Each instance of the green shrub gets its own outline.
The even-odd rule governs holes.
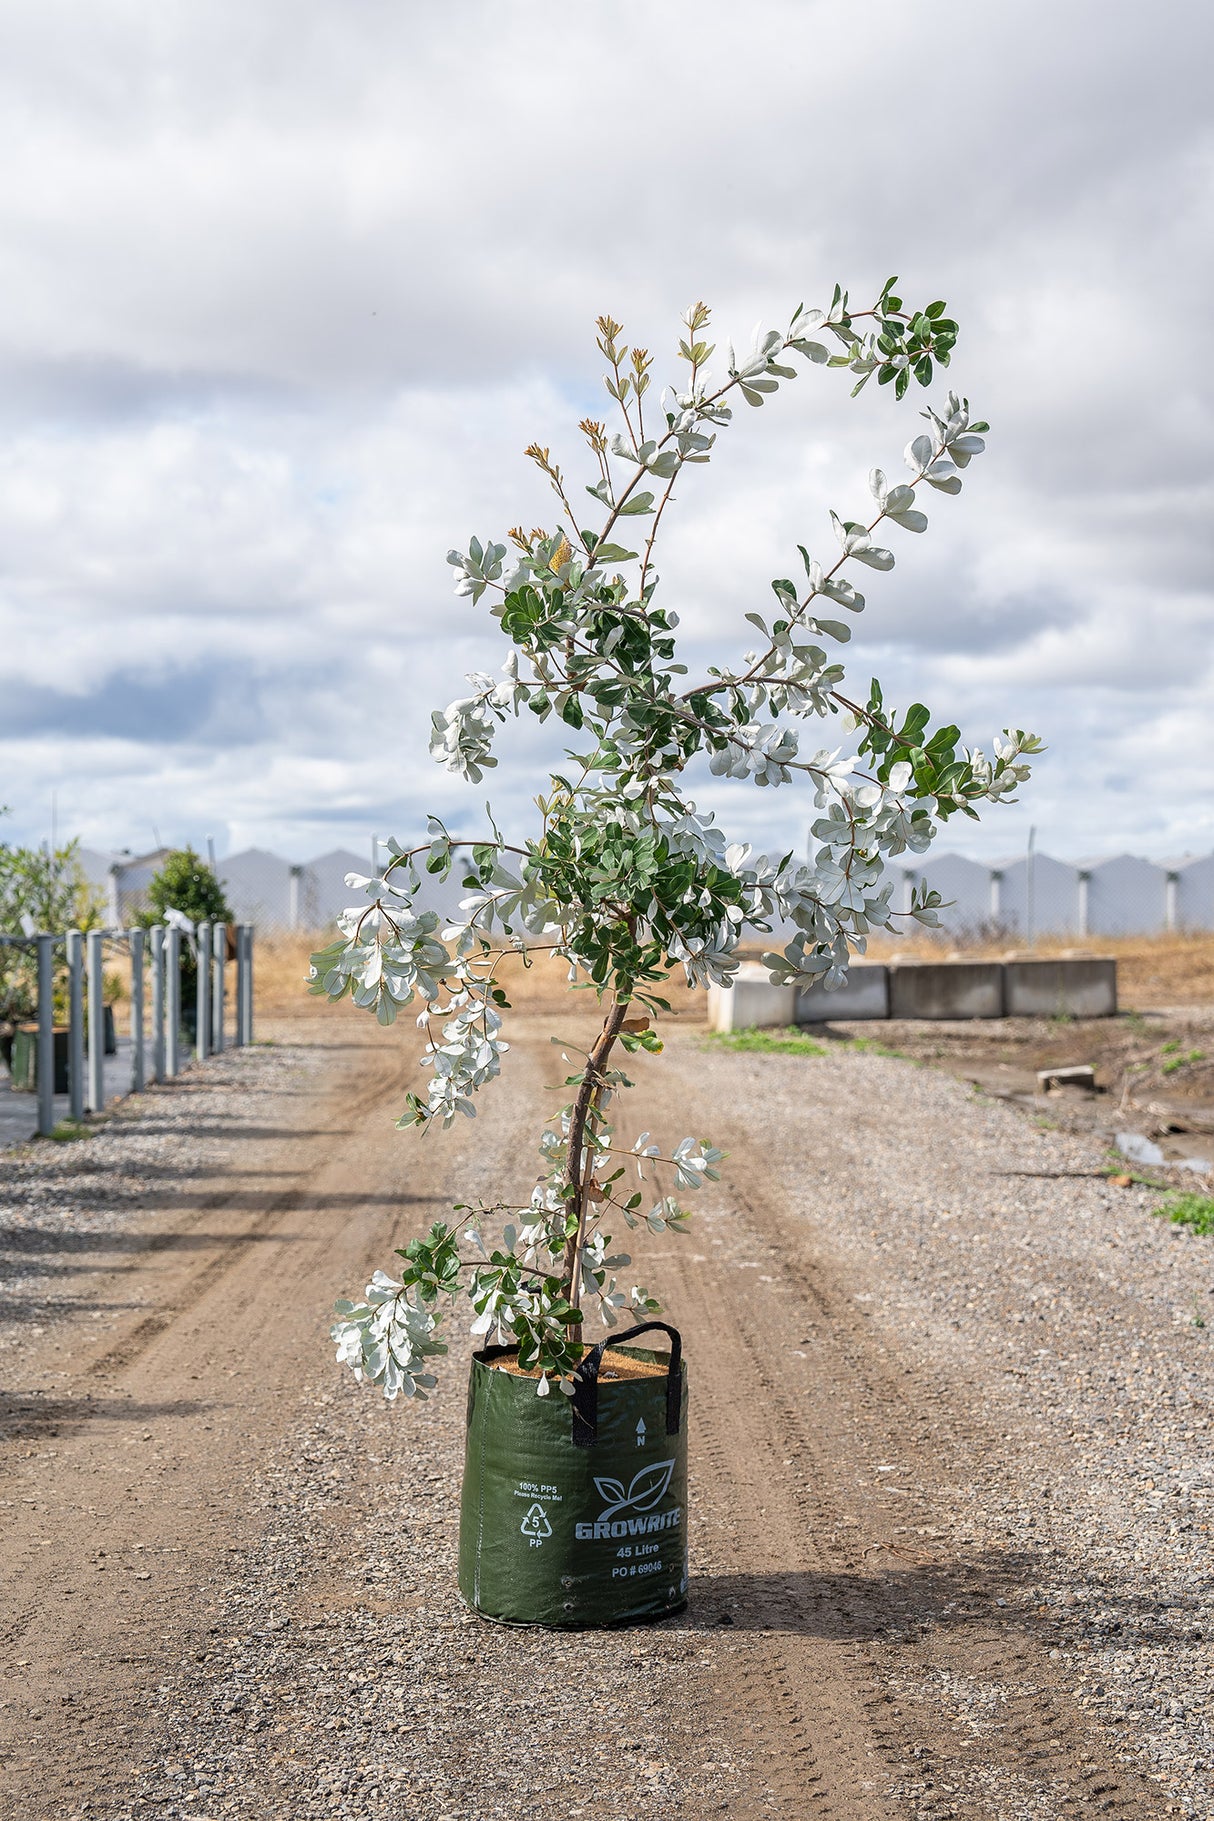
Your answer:
[[[78,859],[78,842],[74,840],[55,850],[0,845],[0,935],[24,936],[26,918],[39,933],[61,933],[72,928],[87,930],[104,922],[104,903],[84,874]],[[33,948],[0,948],[0,1021],[18,1022],[34,1018],[37,1010],[37,961]],[[65,970],[63,949],[56,949],[55,992],[61,997]]]
[[[172,851],[148,885],[149,908],[140,921],[150,924],[162,921],[166,910],[173,909],[188,917],[192,923],[212,921],[231,922],[232,914],[221,884],[213,870],[190,848]]]
[[[1204,1235],[1214,1234],[1214,1199],[1194,1192],[1183,1192],[1157,1207],[1153,1212],[1160,1217],[1167,1217],[1172,1224],[1187,1226],[1196,1233]]]

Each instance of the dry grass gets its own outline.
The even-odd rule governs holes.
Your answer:
[[[1134,1010],[1214,1004],[1214,933],[1096,939],[1081,947],[1066,938],[1040,940],[1031,951],[1009,948],[1006,942],[976,941],[962,944],[925,935],[909,940],[873,940],[868,951],[873,960],[888,960],[898,956],[920,960],[1004,958],[1011,954],[1019,956],[1099,955],[1117,958],[1119,1000],[1124,1008]],[[332,938],[327,932],[259,936],[255,949],[255,1015],[278,1019],[309,1015],[316,1005],[307,995],[309,955]],[[549,956],[539,956],[529,969],[512,956],[506,962],[502,981],[515,1008],[524,1013],[550,1012],[576,1002],[569,999],[565,965]],[[688,991],[680,979],[669,982],[664,992],[681,1018],[693,1023],[707,1019],[706,993]],[[106,949],[106,972],[121,981],[121,995],[115,1007],[118,1028],[125,1033],[129,1024],[129,962],[122,948]],[[235,966],[228,965],[229,1016],[235,1013]],[[576,996],[589,1007],[592,995],[584,992]]]
[[[255,1016],[266,1015],[277,1019],[308,1015],[320,1003],[307,995],[309,955],[332,939],[329,931],[318,935],[300,934],[262,937],[256,942],[254,966]],[[552,1012],[561,1008],[593,1009],[593,993],[583,989],[571,997],[566,964],[549,955],[538,955],[529,967],[517,956],[504,957],[499,977],[513,1008],[524,1014]],[[676,1014],[690,1022],[703,1022],[707,1015],[707,994],[688,990],[679,975],[662,989],[662,996],[669,1000]],[[344,1004],[335,1010],[349,1010]]]
[[[1114,938],[1094,937],[1080,945],[1075,938],[1042,938],[1030,949],[1012,947],[1007,941],[976,941],[959,944],[953,939],[924,935],[911,941],[880,940],[870,943],[870,954],[877,960],[890,960],[896,955],[922,960],[955,959],[1048,958],[1054,956],[1111,956],[1118,961],[1118,999],[1128,1010],[1214,1003],[1214,932]]]
[[[1177,934],[1154,937],[1099,938],[1079,947],[1073,939],[1042,939],[1030,950],[1010,948],[1005,942],[975,942],[960,946],[925,935],[914,941],[872,941],[869,952],[874,960],[888,960],[898,955],[921,960],[1003,958],[1009,955],[1041,957],[1087,955],[1114,956],[1118,962],[1119,999],[1127,1010],[1214,1003],[1214,933]],[[260,938],[255,957],[256,1008],[277,1017],[305,1014],[309,1008],[306,987],[309,954],[329,937],[300,935]],[[503,982],[514,1006],[522,1012],[548,1011],[568,1002],[565,965],[549,956],[539,956],[529,969],[512,957],[506,960]],[[679,1015],[694,1023],[706,1017],[706,994],[688,991],[679,979],[668,983],[665,993]]]

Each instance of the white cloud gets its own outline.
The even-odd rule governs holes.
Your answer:
[[[1200,339],[1209,281],[1214,140],[1206,120],[1212,20],[1196,3],[1133,18],[1053,6],[871,6],[861,15],[802,1],[571,9],[558,0],[436,9],[294,0],[173,9],[47,1],[0,20],[0,791],[21,834],[45,834],[53,788],[61,820],[104,846],[209,831],[303,855],[388,817],[457,806],[457,792],[425,759],[428,713],[496,657],[492,622],[449,594],[447,545],[549,518],[548,497],[518,451],[533,436],[575,454],[577,416],[604,405],[589,325],[609,307],[665,361],[679,310],[703,294],[736,336],[847,279],[859,297],[898,269],[910,297],[947,296],[963,325],[953,373],[995,428],[960,500],[933,500],[927,537],[898,539],[894,574],[871,577],[855,657],[986,740],[1005,720],[1039,729],[1052,748],[1023,803],[957,835],[976,852],[1017,845],[1033,819],[1060,853],[1130,842],[1155,851],[1212,843],[1209,529],[1214,424]],[[841,378],[816,372],[730,431],[716,464],[685,487],[661,569],[700,655],[744,644],[739,612],[768,601],[768,578],[794,572],[797,541],[825,550],[827,505],[854,510],[873,462],[893,471],[915,423],[874,388],[849,409]],[[797,794],[712,789],[738,829],[781,846],[802,840],[807,812]],[[493,794],[521,818],[552,741],[532,726],[511,731],[524,771]]]

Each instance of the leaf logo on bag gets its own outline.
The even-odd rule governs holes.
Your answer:
[[[646,1512],[656,1507],[668,1488],[675,1466],[674,1460],[651,1464],[639,1470],[633,1477],[627,1490],[621,1480],[608,1477],[596,1478],[595,1485],[600,1495],[607,1503],[599,1518],[600,1522],[613,1518],[625,1511]]]

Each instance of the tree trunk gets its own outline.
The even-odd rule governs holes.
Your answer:
[[[567,1240],[562,1271],[563,1287],[569,1302],[576,1307],[580,1290],[581,1249],[584,1242],[587,1210],[587,1190],[590,1158],[584,1156],[587,1119],[604,1086],[605,1066],[628,1012],[629,1001],[615,1001],[608,1010],[600,1033],[590,1053],[585,1073],[574,1103],[570,1126],[565,1184],[573,1191],[571,1199],[577,1215],[576,1232]],[[581,1323],[570,1322],[568,1330],[571,1337],[579,1335]]]

